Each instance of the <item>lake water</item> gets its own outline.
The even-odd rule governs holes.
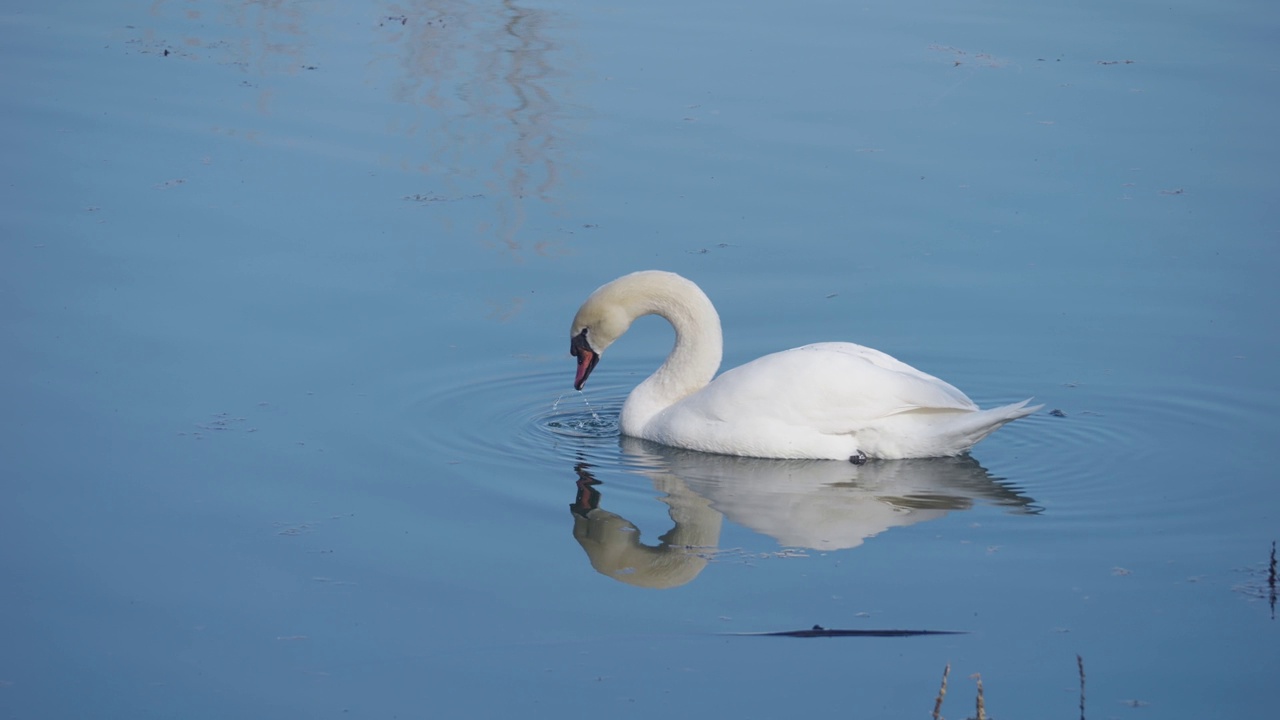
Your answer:
[[[654,3],[128,0],[32,4],[0,14],[4,163],[0,238],[0,423],[0,718],[461,717],[928,718],[948,666],[944,717],[975,717],[979,684],[990,717],[1077,718],[1104,718],[1266,717],[1280,658],[1269,557],[1280,534],[1280,487],[1270,460],[1276,441],[1280,218],[1275,198],[1278,9],[1265,2],[1012,3]],[[724,319],[726,367],[805,342],[845,339],[879,348],[957,385],[984,406],[1035,397],[1046,410],[1000,430],[963,459],[853,465],[726,459],[619,439],[615,421],[625,395],[669,350],[671,330],[649,317],[611,349],[582,395],[573,391],[568,324],[589,291],[620,274],[649,267],[678,271],[704,287]],[[810,638],[739,636],[812,628],[946,630],[956,635]]]

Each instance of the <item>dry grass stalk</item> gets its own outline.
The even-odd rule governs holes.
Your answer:
[[[1275,611],[1277,600],[1277,566],[1276,543],[1274,540],[1272,544],[1270,558],[1268,583],[1269,587],[1269,597],[1271,612],[1271,619],[1275,620]]]
[[[933,720],[944,720],[940,713],[941,707],[946,694],[948,676],[950,669],[950,663],[945,666],[942,678],[940,688],[936,697],[934,709],[932,715]]]
[[[976,673],[972,676],[976,678],[977,687],[976,708],[976,720],[988,720],[985,712],[984,691],[980,673]]]
[[[1077,662],[1079,674],[1080,688],[1080,700],[1079,704],[1080,714],[1080,720],[1085,720],[1085,673],[1083,660],[1081,655],[1077,654]]]

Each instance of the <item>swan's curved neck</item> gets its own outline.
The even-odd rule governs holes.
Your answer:
[[[668,307],[657,308],[654,312],[670,322],[675,331],[674,347],[665,361],[649,380],[674,402],[708,385],[721,364],[723,348],[722,332],[718,315],[708,299],[702,296],[701,303],[691,302],[673,303]]]
[[[624,408],[622,423],[624,432],[630,427],[638,427],[667,407],[704,387],[712,380],[721,363],[723,348],[722,334],[719,316],[711,302],[697,286],[681,278],[679,283],[668,283],[645,298],[645,302],[635,307],[636,317],[655,314],[667,320],[674,327],[675,339],[673,348],[663,364],[647,379],[633,390]]]

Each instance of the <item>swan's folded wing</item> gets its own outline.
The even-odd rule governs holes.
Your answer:
[[[768,355],[727,372],[681,404],[696,405],[699,413],[710,419],[739,421],[753,416],[790,425],[805,426],[821,432],[846,433],[886,417],[912,411],[973,411],[979,408],[956,387],[916,369],[880,351],[849,343],[822,343]]]
[[[832,371],[856,379],[844,381],[851,387],[867,388],[862,379],[867,383],[885,383],[882,387],[871,391],[880,394],[887,391],[898,397],[904,407],[898,412],[921,409],[958,410],[979,410],[978,406],[959,389],[941,379],[917,369],[879,350],[851,343],[832,342],[807,345],[789,352],[805,353],[809,352],[825,355],[822,364],[831,366]],[[879,378],[872,378],[862,363],[868,363],[881,371]],[[847,365],[830,360],[836,356],[845,356],[851,362]]]

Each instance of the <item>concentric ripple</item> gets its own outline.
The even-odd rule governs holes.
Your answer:
[[[629,388],[618,385],[594,384],[584,392],[565,391],[566,375],[562,370],[511,375],[444,389],[412,400],[406,409],[409,438],[416,451],[439,456],[449,462],[480,460],[518,467],[533,462],[540,466],[561,469],[583,461],[610,466],[619,464],[618,417]]]
[[[1130,524],[1135,514],[1189,522],[1204,517],[1211,507],[1249,502],[1247,483],[1232,482],[1234,458],[1217,454],[1216,448],[1241,446],[1242,431],[1261,426],[1268,412],[1266,399],[1219,387],[1191,384],[1136,384],[1113,379],[1068,386],[1052,397],[1036,398],[1047,405],[1043,411],[1006,427],[975,448],[974,455],[981,460],[1002,451],[1008,462],[1000,462],[1002,472],[1012,465],[1012,475],[1053,513],[1068,513],[1098,531],[1109,523]],[[1203,476],[1202,483],[1178,478],[1188,474]]]
[[[549,413],[536,418],[537,428],[555,436],[588,439],[609,438],[618,436],[619,432],[618,416],[612,410],[603,415],[589,406],[584,409],[560,409],[562,403],[558,400]]]

